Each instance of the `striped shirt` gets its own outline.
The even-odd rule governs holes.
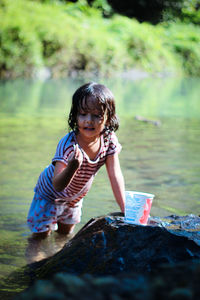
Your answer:
[[[114,132],[105,133],[101,135],[101,144],[100,149],[95,159],[92,161],[80,146],[79,147],[83,155],[83,161],[81,165],[75,174],[73,178],[67,186],[62,192],[57,192],[54,188],[52,183],[52,179],[54,174],[55,163],[58,161],[62,162],[67,165],[69,156],[74,150],[75,145],[78,143],[76,137],[75,133],[76,132],[72,131],[66,135],[62,138],[58,144],[55,155],[52,160],[52,163],[44,169],[44,170],[40,175],[37,183],[35,189],[42,197],[52,202],[59,204],[67,203],[69,206],[73,206],[85,196],[89,190],[92,184],[94,178],[101,166],[105,163],[107,156],[112,155],[121,151],[121,147],[116,136]]]

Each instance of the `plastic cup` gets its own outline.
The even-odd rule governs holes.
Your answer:
[[[125,194],[126,198],[125,203],[125,222],[133,224],[146,225],[147,225],[148,220],[154,196],[153,194],[139,192],[133,191],[126,191]]]

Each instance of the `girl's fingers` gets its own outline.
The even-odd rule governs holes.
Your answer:
[[[74,158],[78,160],[79,162],[79,164],[81,164],[83,160],[83,156],[81,151],[78,146],[78,144],[76,144],[74,150]]]
[[[77,145],[75,145],[74,147],[73,145],[74,151],[71,152],[68,158],[69,161],[76,159],[77,159],[78,151]]]
[[[77,143],[74,148],[74,158],[77,158],[78,154],[78,149],[79,151]]]
[[[78,149],[78,154],[77,159],[78,159],[80,164],[82,164],[83,159],[83,155],[80,149]]]

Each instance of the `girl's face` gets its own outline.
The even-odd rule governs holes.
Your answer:
[[[77,116],[77,121],[79,133],[83,138],[90,140],[92,140],[100,136],[105,126],[106,122],[106,113],[103,113],[100,105],[96,99],[91,96],[87,98],[87,102],[84,98],[82,105],[82,109],[81,107],[80,109]]]

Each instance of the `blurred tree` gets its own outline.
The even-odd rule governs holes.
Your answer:
[[[169,20],[177,18],[184,20],[187,16],[187,20],[191,18],[191,23],[198,12],[200,8],[200,0],[156,0],[152,1],[146,0],[128,0],[124,1],[118,0],[88,0],[89,5],[95,5],[101,7],[106,10],[107,5],[110,5],[114,11],[120,14],[135,18],[139,21],[142,22],[146,21],[151,23],[156,24],[164,20]]]
[[[199,25],[200,25],[200,0],[189,0],[184,2],[184,5],[182,9],[181,20],[186,23],[193,23]]]

